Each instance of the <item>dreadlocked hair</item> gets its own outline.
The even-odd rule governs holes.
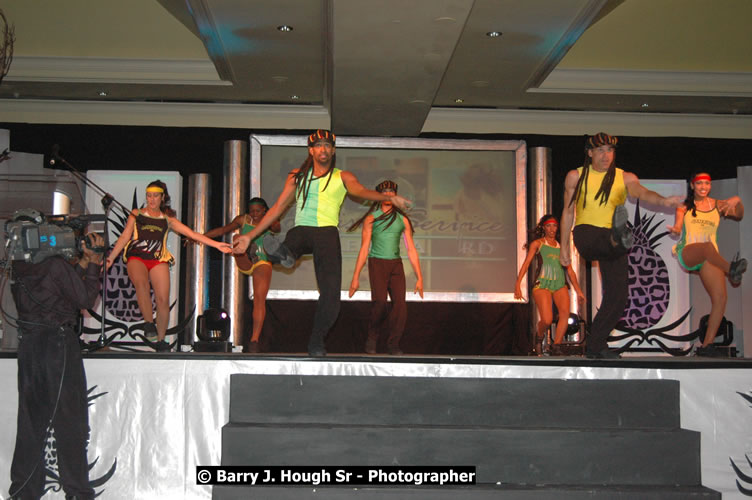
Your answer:
[[[608,201],[615,177],[616,171],[615,163],[611,163],[594,198],[599,201],[599,205],[605,205]],[[574,203],[579,200],[580,196],[584,194],[583,203],[583,209],[586,205],[587,197],[587,181],[592,161],[588,154],[586,156],[582,172],[575,188],[575,194],[570,201],[570,206]],[[584,185],[584,193],[582,192]]]
[[[391,210],[382,214],[378,217],[374,219],[374,225],[378,222],[380,226],[385,223],[383,229],[390,227],[396,219],[398,214],[401,215],[409,221],[409,229],[413,235],[414,233],[413,225],[408,215],[403,211],[393,204]],[[372,203],[367,212],[347,229],[347,232],[351,232],[355,230],[364,223],[365,219],[371,214],[380,206],[381,202],[377,201]]]
[[[308,156],[294,176],[296,188],[296,199],[300,199],[301,195],[303,198],[301,209],[305,206],[310,188],[310,185],[313,180],[313,157],[309,154]],[[323,190],[327,188],[331,179],[336,163],[336,154],[332,156],[332,160],[327,175],[327,180]]]

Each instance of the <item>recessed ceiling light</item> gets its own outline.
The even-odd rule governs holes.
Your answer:
[[[460,104],[458,103],[463,103],[464,101],[464,99],[462,98],[456,98],[454,101],[454,102]]]
[[[290,98],[292,100],[298,100],[299,98],[299,96],[297,95],[291,95]]]
[[[476,80],[471,83],[472,86],[478,88],[488,87],[491,83],[489,81],[481,80]]]
[[[644,103],[640,106],[643,108],[648,108],[649,106],[649,104],[648,103]]]
[[[285,83],[288,81],[288,77],[279,75],[280,76],[273,76],[272,79],[274,82],[279,83]]]
[[[293,27],[288,25],[279,25],[281,26],[277,26],[277,30],[281,31],[282,32],[289,32],[293,31]]]
[[[101,97],[105,97],[109,94],[105,91],[101,91],[97,94]]]
[[[500,37],[502,34],[502,32],[496,31],[490,31],[486,33],[486,36],[493,38]]]

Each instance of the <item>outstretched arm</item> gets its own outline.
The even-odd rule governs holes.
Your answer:
[[[352,297],[359,287],[359,279],[361,271],[365,264],[371,240],[372,232],[372,227],[374,219],[373,215],[368,215],[363,223],[362,232],[361,244],[349,290],[349,297]]]
[[[541,239],[537,239],[530,244],[528,248],[528,252],[525,260],[520,268],[515,286],[514,294],[514,298],[519,300],[524,298],[521,289],[521,282],[528,270],[532,260],[538,251],[542,243]]]
[[[209,238],[215,238],[236,230],[240,229],[243,224],[244,215],[239,215],[233,219],[230,223],[224,226],[207,231],[204,235]]]
[[[174,217],[168,217],[170,228],[177,233],[204,244],[215,248],[224,253],[232,253],[232,248],[230,244],[213,240],[202,234],[197,233]]]
[[[633,197],[650,204],[671,208],[675,208],[681,205],[684,201],[684,197],[678,195],[674,196],[665,197],[653,191],[649,190],[640,184],[639,180],[635,174],[628,172],[624,172],[623,177],[629,196]]]
[[[127,221],[126,226],[107,257],[106,264],[106,268],[109,269],[126,244],[132,237],[138,211],[134,209],[129,215]]]
[[[571,264],[570,245],[571,235],[574,221],[575,207],[571,200],[573,200],[577,183],[579,179],[579,174],[577,170],[571,170],[567,175],[565,179],[564,207],[562,212],[560,230],[561,237],[560,262],[563,267],[567,267]]]
[[[415,293],[419,294],[422,299],[424,297],[423,278],[420,265],[418,252],[414,243],[412,226],[409,220],[405,216],[404,220],[405,224],[404,236],[409,260],[417,279],[415,289]]]
[[[297,171],[296,169],[289,173],[282,192],[273,206],[269,209],[256,227],[248,233],[238,236],[233,243],[233,249],[234,253],[244,253],[252,241],[272,226],[272,224],[280,218],[287,207],[294,199],[295,193],[295,180],[294,176]]]
[[[401,210],[406,211],[412,207],[412,202],[396,194],[386,194],[373,190],[368,189],[363,186],[351,172],[342,171],[341,176],[344,184],[349,194],[355,197],[372,201],[385,201],[389,200]]]
[[[734,196],[726,200],[718,200],[718,208],[720,213],[726,217],[735,219],[737,221],[742,219],[744,214],[744,207],[739,196]]]

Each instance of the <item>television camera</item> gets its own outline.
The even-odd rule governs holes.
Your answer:
[[[38,211],[33,209],[18,209],[5,225],[6,243],[6,254],[8,260],[22,260],[34,263],[38,263],[53,255],[60,255],[67,259],[75,258],[81,254],[85,237],[84,230],[91,222],[104,222],[106,215],[83,215],[75,217],[63,216],[54,216],[46,217]],[[90,247],[97,252],[104,253],[107,248],[103,247]]]

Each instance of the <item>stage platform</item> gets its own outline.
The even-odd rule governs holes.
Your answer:
[[[103,499],[212,499],[212,488],[197,483],[196,466],[222,464],[223,429],[230,423],[230,376],[239,374],[295,377],[303,385],[307,377],[349,377],[367,382],[366,377],[396,377],[419,380],[431,379],[433,386],[445,382],[448,388],[458,379],[498,383],[501,388],[518,381],[629,381],[670,380],[678,382],[679,425],[682,431],[697,432],[700,437],[700,485],[722,494],[723,498],[748,498],[752,490],[752,360],[733,358],[626,357],[620,360],[589,360],[582,357],[528,357],[340,355],[310,359],[306,354],[130,353],[99,351],[84,356],[90,392],[90,478]],[[0,353],[1,398],[0,417],[4,427],[0,435],[0,496],[8,496],[10,463],[14,444],[17,400],[15,353]],[[569,410],[572,403],[563,392],[560,398],[550,396],[547,411],[554,415]],[[573,488],[571,498],[609,498],[608,491],[600,497],[590,489]],[[248,489],[246,498],[264,498],[263,490]],[[301,488],[300,493],[305,497],[316,497],[316,488]],[[54,457],[47,456],[47,469],[55,470]],[[577,449],[571,450],[571,462],[580,461]],[[348,490],[339,488],[337,498],[349,497]],[[630,490],[626,487],[617,498],[630,498]],[[452,496],[461,497],[471,491],[460,489]],[[504,485],[496,485],[496,494],[505,493]],[[485,498],[479,490],[467,498]],[[514,498],[511,485],[503,498]],[[64,498],[59,491],[44,498]],[[634,400],[625,397],[625,405],[634,406]],[[649,404],[651,394],[645,394],[645,404]],[[622,451],[615,447],[614,457]]]

